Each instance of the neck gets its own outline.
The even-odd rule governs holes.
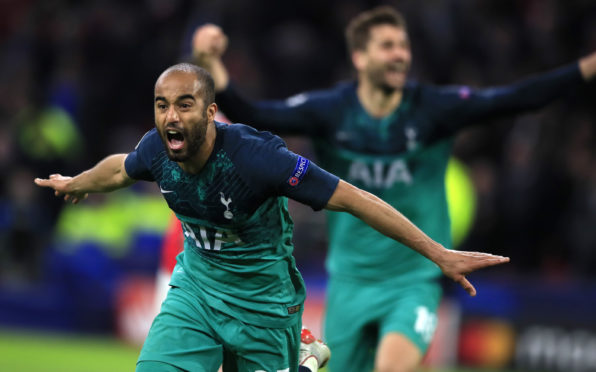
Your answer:
[[[371,116],[379,118],[384,117],[392,113],[401,103],[403,94],[403,90],[401,88],[390,91],[385,90],[378,86],[372,85],[368,79],[360,78],[358,83],[357,94],[360,102],[364,108]]]
[[[206,164],[214,148],[216,136],[216,129],[215,124],[213,121],[208,124],[205,137],[205,140],[196,154],[188,160],[183,162],[178,163],[182,170],[188,173],[194,174],[198,174]]]

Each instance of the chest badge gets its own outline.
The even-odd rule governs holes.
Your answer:
[[[230,211],[229,206],[229,205],[232,201],[231,197],[226,199],[224,194],[222,193],[224,192],[220,192],[221,197],[220,198],[221,203],[226,207],[226,210],[223,214],[226,219],[232,219],[233,217],[233,213]]]
[[[411,127],[409,127],[405,129],[405,135],[407,140],[406,144],[407,150],[411,151],[416,149],[418,147],[417,136],[418,134],[416,129]]]

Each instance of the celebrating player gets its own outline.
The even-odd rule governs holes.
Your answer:
[[[74,177],[53,174],[47,179],[35,179],[37,185],[51,188],[67,201],[77,203],[93,192],[105,192],[131,185],[137,180],[155,181],[164,198],[181,222],[185,237],[185,249],[179,256],[171,281],[172,286],[152,326],[139,356],[137,371],[216,371],[223,362],[223,371],[298,371],[302,308],[306,289],[292,257],[292,222],[287,209],[287,196],[314,208],[348,212],[389,237],[399,241],[435,263],[446,275],[459,283],[473,296],[476,291],[464,275],[480,268],[507,262],[508,258],[481,253],[454,252],[433,241],[396,210],[382,200],[339,179],[303,157],[290,152],[280,138],[244,125],[225,125],[213,120],[217,111],[213,80],[205,70],[191,64],[179,64],[164,70],[155,84],[154,107],[156,127],[147,133],[131,153],[111,155],[92,168]],[[303,358],[307,361],[325,362],[314,358]]]
[[[229,75],[220,57],[227,48],[227,38],[218,26],[208,25],[198,28],[193,39],[193,54],[198,64],[209,70],[214,76],[219,106],[231,120],[242,120],[258,128],[281,134],[300,134],[312,137],[322,167],[394,205],[435,240],[448,247],[451,243],[444,177],[455,133],[484,119],[541,107],[561,94],[593,78],[596,73],[596,53],[565,67],[503,87],[476,90],[465,87],[436,87],[406,81],[412,58],[404,18],[391,7],[383,6],[362,13],[351,21],[346,30],[347,43],[357,75],[357,82],[341,83],[328,90],[306,92],[282,101],[248,102],[229,83]],[[361,220],[345,213],[328,213],[329,247],[327,266],[330,276],[325,324],[325,338],[334,354],[329,366],[330,372],[359,371],[411,371],[418,366],[432,339],[441,290],[436,280],[440,272],[436,266],[411,250],[371,229]]]

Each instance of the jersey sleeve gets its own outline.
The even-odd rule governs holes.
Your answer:
[[[557,98],[583,83],[578,64],[574,63],[541,75],[536,75],[525,79],[511,85],[479,89],[474,89],[464,86],[434,88],[426,95],[432,108],[433,114],[439,124],[439,129],[446,135],[450,135],[462,128],[489,118],[496,118],[542,107]]]
[[[151,172],[151,162],[157,152],[163,150],[163,146],[156,130],[153,129],[144,135],[132,152],[128,154],[125,160],[125,169],[128,175],[135,180],[155,181]]]
[[[271,135],[270,139],[262,143],[258,142],[245,148],[246,154],[243,159],[252,163],[243,165],[244,169],[251,169],[249,182],[254,189],[267,195],[286,196],[297,201],[310,206],[316,211],[324,209],[336,188],[339,181],[338,177],[322,169],[308,159],[288,150],[284,142],[279,137]]]
[[[302,93],[283,100],[275,100],[251,101],[243,97],[237,90],[234,85],[230,83],[225,91],[217,94],[216,101],[226,116],[233,122],[242,122],[250,125],[260,130],[267,130],[278,134],[317,135],[324,132],[325,128],[332,119],[330,113],[331,109],[332,93],[323,91]]]
[[[323,209],[326,205],[337,187],[339,181],[338,177],[324,170],[308,159],[302,156],[291,152],[284,147],[279,149],[278,156],[280,163],[284,167],[280,167],[277,174],[272,174],[272,181],[278,193],[310,206],[316,211]]]

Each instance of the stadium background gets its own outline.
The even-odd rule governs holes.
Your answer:
[[[155,185],[138,184],[131,190],[91,198],[80,206],[65,206],[48,191],[33,187],[32,178],[58,172],[75,175],[110,153],[130,151],[143,133],[152,127],[152,88],[157,75],[167,66],[189,58],[191,32],[204,21],[220,24],[231,39],[225,60],[237,85],[250,97],[281,99],[307,89],[324,88],[352,75],[343,40],[343,30],[349,19],[360,11],[382,3],[375,1],[199,1],[63,1],[3,0],[0,15],[0,255],[0,371],[75,371],[132,370],[146,321],[161,237],[170,217]],[[595,141],[596,89],[594,82],[533,113],[487,122],[458,136],[454,154],[461,162],[475,189],[473,195],[459,193],[464,200],[475,200],[474,219],[459,249],[488,251],[512,257],[511,264],[472,275],[480,295],[472,300],[446,281],[439,334],[427,362],[429,370],[596,371],[596,179]],[[424,0],[385,2],[399,7],[408,21],[414,58],[412,77],[424,82],[478,86],[502,84],[567,63],[596,49],[596,2],[589,0]],[[291,209],[296,222],[295,255],[308,284],[307,322],[318,329],[324,298],[325,217],[292,202]],[[312,154],[308,140],[285,138],[294,151]]]

